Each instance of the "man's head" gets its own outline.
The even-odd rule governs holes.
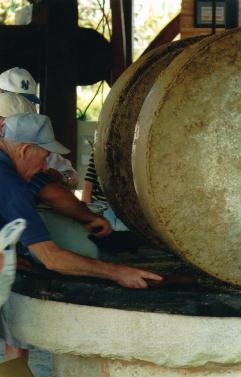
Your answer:
[[[36,103],[40,103],[39,99],[36,95],[36,82],[28,71],[22,68],[15,67],[1,73],[0,76],[0,89],[4,92],[11,92],[20,94],[25,97],[31,102]]]
[[[46,116],[41,114],[24,113],[6,118],[3,124],[2,134],[4,139],[11,144],[16,146],[12,149],[15,153],[11,153],[17,171],[26,181],[30,180],[33,175],[41,171],[45,171],[47,167],[46,162],[46,158],[50,152],[61,154],[66,154],[70,152],[69,150],[57,141],[56,142],[50,119]]]

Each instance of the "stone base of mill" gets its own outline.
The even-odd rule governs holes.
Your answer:
[[[32,298],[20,294],[12,293],[4,308],[11,330],[15,337],[43,349],[50,351],[54,356],[54,372],[56,377],[75,377],[79,376],[92,377],[181,377],[187,376],[198,377],[217,377],[224,376],[241,377],[241,318],[229,317],[203,317],[132,311],[86,306]]]

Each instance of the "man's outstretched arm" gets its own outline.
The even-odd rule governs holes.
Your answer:
[[[45,266],[47,269],[68,275],[89,276],[112,280],[125,287],[130,288],[147,288],[148,286],[146,279],[158,282],[162,281],[162,277],[154,273],[135,268],[132,268],[125,265],[109,263],[85,257],[80,256],[69,251],[59,248],[56,244],[51,241],[45,241],[27,246]]]

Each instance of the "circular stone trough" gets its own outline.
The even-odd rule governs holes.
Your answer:
[[[187,265],[183,261],[169,253],[149,249],[140,251],[138,255],[123,255],[123,261],[131,265],[163,273],[166,277],[162,287],[151,287],[147,290],[133,290],[124,288],[104,279],[67,277],[49,272],[39,265],[34,266],[32,271],[18,273],[13,292],[4,307],[4,312],[11,330],[15,337],[40,348],[50,351],[53,355],[54,377],[76,377],[81,375],[91,377],[158,377],[164,375],[170,377],[185,376],[200,377],[209,376],[214,377],[230,375],[237,377],[241,377],[241,320],[240,316],[241,296],[239,290],[214,280]]]

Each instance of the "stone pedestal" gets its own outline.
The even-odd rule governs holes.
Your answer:
[[[104,358],[85,358],[69,355],[61,356],[63,355],[54,355],[54,377],[64,376],[73,377],[77,377],[81,376],[86,377],[180,377],[207,377],[217,377],[224,376],[241,377],[241,364],[236,366],[216,367],[188,368],[181,369],[161,367],[151,363],[117,360],[112,360]]]
[[[233,318],[203,317],[142,312],[85,306],[31,298],[20,294],[12,293],[4,308],[12,332],[17,338],[54,353],[54,363],[55,377],[80,377],[170,377],[187,376],[198,377],[241,376],[241,318]]]

